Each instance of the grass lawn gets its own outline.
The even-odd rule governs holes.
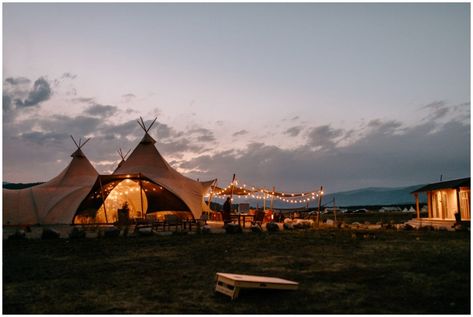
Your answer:
[[[470,313],[470,232],[420,231],[375,231],[366,238],[361,232],[338,230],[309,230],[305,231],[286,231],[273,234],[205,234],[75,240],[3,240],[3,314],[27,314],[32,313],[51,314],[86,313],[103,314],[118,313],[163,314],[186,313],[241,313],[275,313],[400,314],[410,313],[423,314]],[[214,292],[215,272],[274,276],[300,282],[298,291],[242,290],[238,299],[232,302],[229,297]]]

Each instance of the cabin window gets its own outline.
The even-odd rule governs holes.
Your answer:
[[[471,216],[470,215],[470,190],[460,190],[460,206],[461,216],[462,220],[469,220]]]

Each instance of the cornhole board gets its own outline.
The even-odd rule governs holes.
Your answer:
[[[216,284],[215,291],[229,296],[233,299],[237,298],[241,288],[251,288],[270,289],[293,290],[297,290],[300,283],[279,278],[262,276],[244,275],[229,273],[216,273]]]

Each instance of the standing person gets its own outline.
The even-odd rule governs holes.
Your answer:
[[[231,214],[230,216],[231,210],[231,199],[232,198],[228,197],[227,198],[224,204],[223,203],[222,219],[224,223],[224,226],[229,223],[231,222]]]

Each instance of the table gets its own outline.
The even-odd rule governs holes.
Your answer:
[[[257,288],[270,289],[293,290],[297,290],[300,283],[279,278],[263,276],[245,275],[229,273],[216,273],[216,286],[215,291],[230,296],[232,300],[238,297],[239,292],[241,288]]]
[[[249,221],[251,221],[254,219],[255,215],[251,214],[243,213],[239,213],[241,214],[231,214],[232,221],[233,219],[237,219],[239,225],[241,225],[241,221],[243,221],[243,228],[245,228],[246,218],[249,218]]]

